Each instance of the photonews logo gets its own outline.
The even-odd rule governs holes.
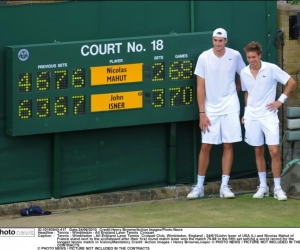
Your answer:
[[[29,57],[29,51],[26,49],[22,49],[18,52],[18,56],[19,60],[24,61],[26,61]]]
[[[6,228],[0,228],[0,237],[34,237],[35,235],[35,229],[27,228],[12,228],[14,229]]]
[[[16,234],[15,230],[7,229],[8,230],[0,229],[0,236],[7,235],[15,235]]]

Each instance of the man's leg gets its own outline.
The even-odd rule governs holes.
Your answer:
[[[234,193],[232,193],[228,184],[233,161],[233,147],[232,143],[223,143],[223,147],[222,164],[222,181],[220,191],[220,197],[223,198],[233,198],[235,197]]]
[[[287,200],[287,198],[286,193],[282,190],[280,182],[281,182],[281,175],[282,165],[280,157],[279,146],[279,120],[277,114],[272,115],[274,116],[269,116],[261,120],[260,119],[260,124],[263,129],[264,134],[266,139],[266,143],[268,146],[272,164],[272,169],[274,180],[274,198],[280,200]]]
[[[191,191],[188,195],[187,198],[190,199],[196,199],[196,198],[204,196],[204,184],[206,172],[209,164],[210,156],[210,152],[212,145],[213,144],[202,143],[198,158],[198,170],[197,181],[197,185],[193,187]]]
[[[236,112],[221,116],[221,133],[223,146],[222,165],[222,183],[220,189],[220,197],[229,198],[233,198],[235,197],[234,193],[230,190],[230,186],[228,184],[230,177],[231,170],[233,162],[233,143],[238,142],[242,140],[241,125],[240,123],[239,112]]]
[[[197,181],[197,185],[199,188],[203,188],[205,179],[205,177],[208,167],[210,159],[210,153],[212,146],[212,144],[203,143],[201,146],[201,149],[198,158],[198,170]]]
[[[212,147],[212,144],[202,143],[201,148],[198,159],[198,175],[203,176],[205,176],[209,163],[210,157],[210,151]]]
[[[256,166],[257,167],[260,184],[260,187],[259,185],[257,191],[253,196],[253,198],[264,198],[265,196],[269,196],[269,187],[267,186],[266,175],[266,166],[264,154],[264,143],[265,145],[263,128],[262,126],[265,122],[261,122],[258,120],[246,120],[244,121],[245,127],[245,142],[250,145],[254,147]]]
[[[223,143],[223,148],[222,165],[222,173],[223,175],[227,175],[229,176],[231,171],[233,160],[233,147],[232,143]],[[228,184],[227,182],[226,186]]]
[[[264,154],[264,145],[260,146],[256,146],[254,147],[255,155],[256,164],[258,172],[265,172],[266,170],[266,166]]]
[[[202,131],[201,136],[202,143],[198,158],[198,166],[197,185],[194,186],[189,194],[188,193],[187,199],[195,199],[199,197],[204,196],[204,184],[206,172],[209,164],[210,158],[210,152],[213,144],[221,144],[220,127],[220,116],[209,116],[209,117],[211,124],[209,128],[209,132],[203,133]]]
[[[253,198],[262,198],[266,196],[269,196],[269,187],[267,186],[266,173],[266,166],[264,154],[264,145],[260,145],[262,146],[254,146],[256,165],[257,167],[260,184],[257,191],[253,196]]]
[[[279,146],[277,145],[268,145],[269,150],[272,162],[272,170],[274,179],[280,179],[281,175],[281,169],[282,171],[281,162],[279,151]],[[280,183],[281,182],[277,183],[280,187]]]
[[[224,186],[228,186],[229,179],[233,161],[233,145],[230,143],[223,143],[223,147],[222,166],[222,182],[221,187]]]
[[[256,164],[258,172],[260,183],[260,187],[267,187],[266,176],[266,164],[264,154],[264,145],[260,146],[255,146],[254,148],[255,152],[255,156]]]
[[[274,181],[274,198],[280,200],[287,200],[287,198],[286,193],[282,190],[281,185],[281,175],[282,165],[280,157],[279,149],[279,145],[268,145],[270,154],[272,161],[272,169]]]

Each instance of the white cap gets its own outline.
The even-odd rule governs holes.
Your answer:
[[[228,39],[227,38],[227,34],[226,30],[225,30],[222,28],[217,28],[213,33],[213,37],[219,37]]]

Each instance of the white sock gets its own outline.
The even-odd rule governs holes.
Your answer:
[[[281,178],[280,177],[278,178],[274,178],[274,187],[276,190],[276,188],[280,187]]]
[[[221,186],[228,186],[228,184],[230,176],[228,175],[222,175],[222,182]]]
[[[258,172],[258,174],[260,182],[260,186],[263,187],[267,187],[266,174],[266,172]]]
[[[197,186],[199,187],[203,187],[204,185],[205,176],[202,176],[198,175],[197,180]]]

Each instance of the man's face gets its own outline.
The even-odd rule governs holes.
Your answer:
[[[261,54],[256,53],[258,52],[251,51],[246,53],[247,61],[249,62],[250,66],[256,68],[260,66],[260,64]]]
[[[214,36],[212,40],[213,42],[213,46],[216,51],[222,51],[224,49],[227,42],[227,39],[225,38],[215,37]]]

